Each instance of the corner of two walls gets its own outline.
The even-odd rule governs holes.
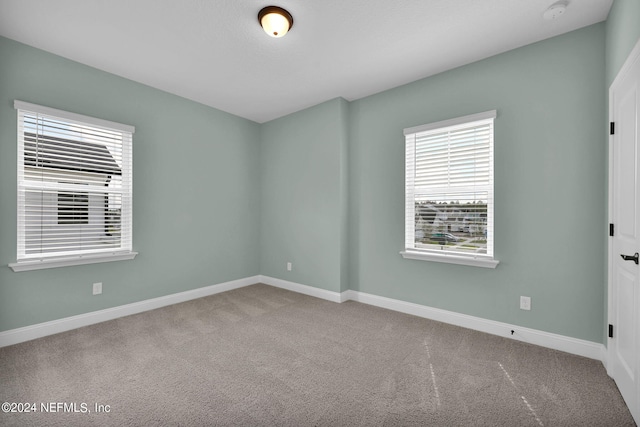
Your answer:
[[[636,0],[615,0],[611,8],[606,24],[606,88],[610,86],[633,48],[640,38],[640,1]]]
[[[261,169],[260,186],[261,200],[260,271],[262,275],[315,287],[339,293],[348,289],[348,238],[347,234],[348,170],[348,103],[343,99],[337,98],[264,124],[261,128]],[[292,267],[291,271],[286,270],[289,262]]]
[[[606,152],[602,128],[605,100],[605,30],[603,22],[351,102],[336,99],[261,125],[261,274],[336,292],[351,290],[599,343],[603,342],[603,286],[605,250],[602,241],[605,219]],[[399,253],[404,243],[404,149],[403,128],[471,114],[497,108],[495,139],[496,256],[502,263],[494,270],[402,259]],[[532,297],[532,311],[519,310],[520,295]],[[286,262],[293,262],[293,271],[286,271]]]

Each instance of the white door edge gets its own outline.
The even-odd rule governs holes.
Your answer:
[[[640,38],[629,55],[609,88],[608,94],[609,108],[608,114],[609,122],[614,121],[614,110],[613,93],[640,60]],[[613,241],[612,237],[607,237],[607,318],[608,324],[615,324],[614,301],[613,294],[614,272],[614,264]],[[614,195],[613,180],[614,154],[613,135],[608,135],[608,221],[610,224],[614,222]],[[606,361],[604,362],[608,374],[613,377],[613,363],[609,363],[614,357],[614,349],[610,338],[606,338],[607,342]],[[635,420],[640,425],[640,391],[634,406],[629,408]],[[640,383],[636,385],[640,388]]]

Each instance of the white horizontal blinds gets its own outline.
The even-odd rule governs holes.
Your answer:
[[[415,177],[415,185],[420,188],[427,189],[438,189],[453,187],[466,187],[482,185],[487,186],[490,182],[490,143],[491,123],[485,123],[474,127],[457,129],[433,134],[427,132],[416,135],[415,150],[415,160],[416,164]]]
[[[445,122],[446,126],[431,125],[405,130],[406,140],[406,224],[405,243],[407,249],[452,252],[477,256],[493,256],[493,120],[496,112],[489,112]]]
[[[83,123],[75,114],[60,112],[63,118],[48,113],[53,110],[16,101],[18,118],[18,260],[66,256],[80,256],[93,253],[131,252],[131,191],[132,187],[131,166],[132,131],[103,126],[103,122],[96,119],[86,118],[99,123]]]
[[[407,134],[405,138],[406,140],[406,146],[405,175],[406,179],[405,188],[405,248],[414,248],[415,238],[415,231],[418,227],[417,222],[420,216],[416,215],[415,190],[415,172],[416,168],[415,143],[415,134]]]

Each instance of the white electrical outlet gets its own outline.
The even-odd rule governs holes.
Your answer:
[[[99,283],[93,283],[93,295],[97,295],[102,294],[102,282],[97,282]]]
[[[287,271],[292,271],[292,264],[291,262],[287,262]]]
[[[520,299],[520,309],[525,310],[531,310],[531,298],[526,296],[521,296]]]

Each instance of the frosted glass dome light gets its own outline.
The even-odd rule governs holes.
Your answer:
[[[259,11],[258,19],[265,32],[272,37],[277,37],[275,38],[283,37],[291,28],[293,24],[293,18],[289,12],[277,6],[268,6]]]

